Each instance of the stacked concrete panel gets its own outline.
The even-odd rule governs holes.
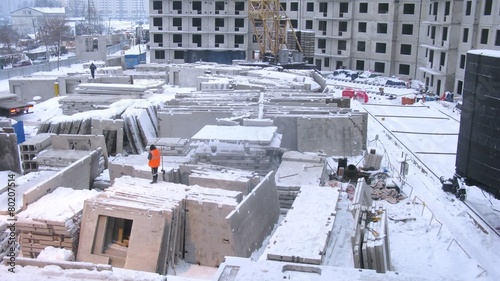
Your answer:
[[[283,91],[272,88],[263,93],[250,90],[225,90],[213,92],[197,92],[176,94],[176,98],[168,102],[167,106],[158,112],[159,128],[159,136],[166,137],[190,138],[206,125],[219,125],[221,120],[231,119],[235,125],[249,124],[251,119],[268,119],[278,128],[277,132],[283,135],[281,143],[283,148],[296,151],[323,151],[331,155],[361,155],[362,151],[366,149],[367,113],[353,112],[345,103],[341,100],[335,101],[331,98],[331,94],[323,93],[314,93],[288,89]],[[317,133],[324,131],[328,134]]]
[[[284,261],[289,262],[313,264],[320,265],[323,261],[327,246],[331,236],[337,208],[337,204],[340,192],[339,188],[324,187],[318,186],[303,186],[293,205],[292,209],[288,211],[286,217],[273,234],[270,239],[265,254],[268,260]]]
[[[33,160],[37,164],[39,171],[46,170],[58,170],[62,168],[66,167],[70,165],[74,162],[88,155],[89,152],[84,150],[57,150],[49,148],[40,152]]]
[[[21,176],[16,178],[16,183],[15,206],[15,212],[9,211],[9,204],[3,204],[0,208],[0,215],[8,215],[12,213],[17,213],[21,211],[23,207],[23,193],[25,192],[43,180],[49,178],[54,175],[57,171],[36,171]],[[7,202],[9,201],[7,181],[6,180],[5,186],[0,189],[0,202]]]
[[[246,175],[240,171],[233,169],[224,169],[220,171],[201,167],[197,169],[191,170],[188,179],[189,185],[199,185],[204,187],[217,188],[241,192],[245,196],[252,191],[256,184],[260,182],[260,177],[256,175]],[[181,172],[182,168],[180,168]]]
[[[24,173],[32,172],[38,170],[38,164],[35,158],[41,151],[45,149],[51,145],[50,136],[51,134],[47,133],[43,133],[35,136],[31,138],[20,144],[20,148],[22,164],[23,169]]]
[[[67,167],[57,172],[51,176],[38,182],[22,194],[23,198],[22,197],[23,210],[36,201],[61,186],[68,187],[75,189],[89,189],[96,176],[103,171],[98,169],[100,167],[99,163],[101,158],[102,153],[100,149],[89,151],[86,156],[76,161]]]
[[[291,208],[302,186],[319,185],[321,176],[323,172],[324,162],[324,158],[315,153],[304,153],[293,151],[288,151],[283,154],[281,163],[276,173],[276,184],[281,211],[284,215]]]
[[[163,156],[183,156],[187,154],[189,149],[189,140],[181,138],[152,138],[147,144],[147,146],[154,145],[158,148]]]
[[[43,249],[49,246],[71,250],[75,255],[77,249],[80,224],[84,200],[91,197],[95,196],[98,192],[86,190],[73,190],[69,188],[60,187],[31,205],[25,210],[18,214],[17,219],[16,226],[20,233],[19,240],[23,257],[36,258]]]
[[[148,180],[135,179],[128,177],[123,177],[116,180],[114,184],[102,194],[91,200],[86,200],[83,214],[82,231],[77,259],[83,261],[110,264],[115,266],[164,274],[168,265],[175,262],[176,258],[183,258],[204,265],[214,265],[221,262],[227,253],[234,253],[225,241],[231,238],[231,228],[224,222],[226,216],[236,207],[242,195],[238,192],[192,186],[188,187],[171,183],[160,183],[156,185],[150,185]],[[119,247],[113,242],[105,240],[109,231],[108,222],[110,218],[131,220],[130,236],[126,247]],[[207,221],[215,223],[212,227]]]
[[[146,151],[147,144],[157,138],[158,134],[156,114],[156,109],[151,105],[149,104],[143,107],[137,106],[139,107],[128,108],[121,116],[124,121],[124,125],[125,133],[129,142],[129,146],[134,154],[140,154]]]
[[[354,264],[356,268],[373,269],[380,273],[385,273],[392,269],[389,241],[389,236],[387,215],[387,211],[381,206],[376,206],[374,203],[372,207],[360,206],[356,206],[354,209],[354,218],[356,222],[355,231],[351,238],[353,250]]]
[[[273,164],[280,148],[281,136],[276,133],[276,127],[229,126],[219,126],[207,125],[192,137],[191,147],[195,149],[191,155],[192,163],[205,163],[222,166],[254,171],[264,175],[272,169],[275,168]]]
[[[0,170],[15,171],[13,172],[21,173],[21,167],[19,147],[17,144],[17,135],[14,133],[0,133]]]
[[[147,153],[139,155],[117,156],[110,161],[108,165],[110,180],[112,184],[115,179],[124,176],[128,176],[145,179],[152,179],[151,169],[148,165]],[[172,157],[162,157],[165,159],[159,169],[160,181],[173,182],[180,182],[175,180],[179,177],[178,172],[179,164],[189,163],[189,158],[172,159]]]
[[[0,260],[3,260],[4,257],[7,253],[10,247],[9,240],[10,235],[11,231],[8,227],[8,225],[7,221],[3,220],[1,221],[0,222]]]
[[[83,116],[85,117],[71,119],[67,121],[55,121],[49,120],[41,124],[40,124],[38,132],[41,133],[66,134],[91,134],[91,119],[87,116]]]
[[[77,94],[71,94],[62,99],[59,100],[60,107],[64,115],[72,115],[77,113],[86,112],[92,110],[103,109],[107,108],[112,104],[123,99],[135,99],[138,97],[134,95],[99,95]]]

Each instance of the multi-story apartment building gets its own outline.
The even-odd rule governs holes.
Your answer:
[[[343,67],[355,70],[370,70],[388,76],[415,78],[425,82],[429,91],[436,93],[450,91],[461,94],[463,84],[465,55],[468,50],[477,48],[500,49],[500,4],[494,0],[469,1],[463,0],[363,0],[359,1],[347,0],[281,0],[279,4],[290,20],[291,26],[296,30],[314,32],[314,59],[308,61],[321,70],[333,70]],[[255,38],[252,25],[248,17],[249,1],[204,1],[150,0],[151,62],[190,62],[204,60],[229,63],[234,59],[255,60],[255,52],[260,49]]]
[[[94,5],[100,16],[104,19],[119,19],[128,20],[132,19],[143,20],[147,19],[148,15],[148,8],[149,0],[89,0],[94,2]]]

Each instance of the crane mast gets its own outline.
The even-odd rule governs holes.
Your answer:
[[[289,25],[291,27],[290,21],[281,7],[279,0],[249,0],[249,13],[248,11],[249,18],[253,26],[261,55],[270,55],[276,58],[280,50],[286,48],[287,30]],[[302,51],[296,38],[295,31],[291,28],[292,33],[295,38],[297,48],[300,52]]]

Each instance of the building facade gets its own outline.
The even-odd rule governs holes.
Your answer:
[[[423,80],[429,91],[439,94],[448,91],[462,93],[466,51],[477,48],[500,49],[500,1],[489,0],[479,1],[455,0],[444,1],[436,0],[366,0],[362,1],[344,0],[335,1],[315,0],[285,0],[279,2],[295,30],[314,32],[314,58],[309,62],[315,64],[317,69],[329,71],[344,67],[355,70],[370,70],[385,75]],[[248,17],[249,1],[205,1],[149,0],[149,10],[151,41],[151,62],[192,62],[200,59],[219,62],[239,59],[256,60],[255,52],[260,49],[255,39],[253,27]]]
[[[148,8],[149,0],[94,0],[94,5],[100,16],[104,19],[109,19],[132,20],[134,19],[139,20],[146,20],[148,17]]]
[[[23,35],[30,34],[35,34],[48,18],[66,18],[65,8],[22,8],[11,12],[11,23],[14,29],[19,33]]]

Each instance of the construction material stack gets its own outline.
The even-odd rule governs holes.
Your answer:
[[[59,187],[51,193],[43,197],[34,203],[28,206],[25,210],[18,214],[16,225],[20,233],[20,242],[22,255],[25,257],[36,258],[45,247],[50,246],[71,250],[75,255],[77,250],[80,225],[84,200],[98,195],[96,191],[82,190],[74,190],[69,188]]]
[[[35,158],[40,152],[50,146],[51,142],[50,137],[53,134],[47,133],[43,133],[35,136],[22,143],[20,146],[21,158],[22,162],[22,166],[24,173],[38,171],[38,164]]]

